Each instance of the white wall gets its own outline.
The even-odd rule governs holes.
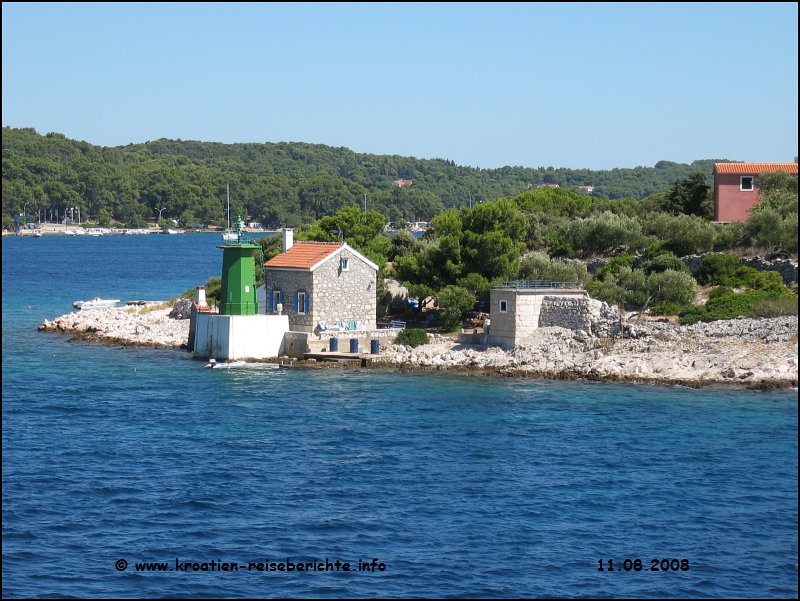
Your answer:
[[[289,331],[288,315],[223,315],[198,313],[197,320],[194,356],[228,360],[243,359],[259,359],[279,357],[284,351],[284,333]]]

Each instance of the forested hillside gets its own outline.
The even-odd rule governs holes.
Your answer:
[[[70,207],[80,207],[83,218],[140,226],[158,215],[179,220],[184,226],[198,222],[225,225],[225,183],[230,183],[232,213],[245,215],[270,227],[294,226],[315,221],[346,206],[362,205],[366,193],[368,206],[392,221],[428,220],[448,208],[512,197],[547,183],[578,191],[578,185],[594,185],[594,197],[606,199],[641,198],[669,189],[674,182],[700,171],[710,177],[714,160],[695,161],[691,165],[660,161],[655,166],[594,171],[586,169],[510,167],[487,169],[459,166],[449,160],[356,153],[346,148],[302,143],[248,143],[228,144],[164,139],[121,147],[100,147],[55,133],[40,135],[33,128],[3,128],[3,222],[24,211],[52,221]],[[414,181],[410,186],[394,187],[391,181],[402,178]]]

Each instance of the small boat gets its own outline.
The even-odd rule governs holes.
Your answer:
[[[235,242],[239,240],[239,232],[231,229],[230,218],[230,201],[229,184],[226,185],[227,207],[227,222],[228,226],[226,230],[222,235],[224,241],[229,242]]]
[[[38,238],[42,238],[43,236],[42,232],[38,231],[37,230],[34,234],[35,237]]]
[[[218,362],[214,359],[210,359],[208,364],[204,367],[215,369],[231,369],[240,368],[246,366],[247,364],[245,361],[241,360],[229,362]]]
[[[99,296],[94,299],[89,301],[75,301],[72,306],[76,309],[82,310],[103,309],[114,308],[117,304],[121,302],[119,299],[101,299]]]

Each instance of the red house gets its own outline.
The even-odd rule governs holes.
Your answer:
[[[798,174],[798,163],[793,163],[716,163],[714,170],[714,222],[720,222],[745,221],[750,215],[749,211],[758,201],[758,189],[754,181],[760,173],[767,172],[773,173],[780,171],[796,175]]]

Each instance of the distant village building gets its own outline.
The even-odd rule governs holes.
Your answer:
[[[393,181],[392,184],[394,186],[402,187],[406,186],[410,186],[413,182],[413,180],[407,179],[399,179]]]
[[[595,188],[594,186],[590,185],[581,185],[583,186],[578,186],[579,189],[584,191],[588,193],[588,194],[592,194]]]
[[[795,159],[795,163],[716,163],[714,169],[714,221],[725,223],[735,221],[745,221],[750,215],[749,211],[758,201],[758,189],[755,181],[757,176],[764,172],[774,173],[781,171],[794,175],[798,175],[798,165]]]
[[[543,183],[536,186],[536,187],[540,189],[543,188],[557,188],[561,187],[558,184],[554,183]]]
[[[276,314],[280,311],[289,317],[289,323],[291,331],[312,332],[326,329],[357,330],[376,329],[377,302],[376,291],[378,266],[345,243],[333,242],[293,242],[293,230],[284,230],[282,252],[265,263],[266,281],[259,291],[264,304],[263,311],[268,314]]]

